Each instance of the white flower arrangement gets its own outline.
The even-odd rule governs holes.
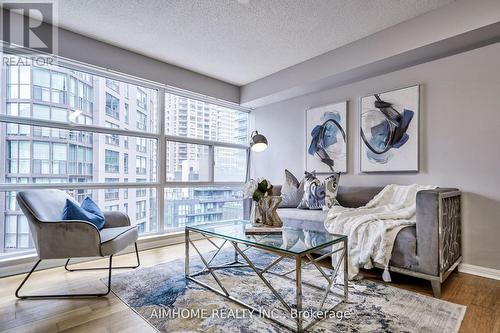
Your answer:
[[[248,198],[252,198],[254,201],[258,202],[263,197],[267,195],[272,195],[272,190],[273,186],[267,179],[259,177],[257,181],[252,179],[245,184],[243,188],[243,195]]]

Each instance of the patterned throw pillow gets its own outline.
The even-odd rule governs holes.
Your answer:
[[[278,206],[281,208],[296,208],[300,202],[303,196],[304,192],[304,185],[303,181],[299,182],[297,179],[289,170],[285,169],[285,181],[282,186],[281,191],[282,203]]]
[[[325,203],[326,203],[323,209],[328,209],[338,204],[337,199],[336,200],[337,195],[340,177],[340,173],[335,173],[330,176],[326,178],[324,182],[325,186],[325,196],[326,194]]]
[[[304,194],[301,201],[297,207],[297,208],[302,209],[306,209],[317,210],[321,209],[325,204],[325,200],[326,196],[325,191],[325,184],[319,180],[316,176],[315,171],[310,173],[306,171],[305,173],[304,190]]]

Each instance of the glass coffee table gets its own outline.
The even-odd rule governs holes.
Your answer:
[[[325,317],[315,318],[304,326],[303,313],[303,284],[302,275],[304,267],[311,265],[317,269],[327,282],[327,288],[321,288],[322,298],[319,302],[319,310],[325,312],[334,311],[335,307],[348,299],[347,266],[347,236],[317,231],[306,231],[289,227],[283,227],[281,233],[272,232],[268,233],[248,234],[244,231],[249,222],[241,220],[227,223],[207,224],[185,227],[185,278],[223,296],[267,318],[280,325],[297,332],[305,332]],[[248,304],[232,295],[224,285],[216,273],[218,269],[250,268],[267,287],[295,321],[297,326],[292,327],[288,324],[270,316],[268,311],[264,311]],[[278,275],[295,284],[295,304],[289,304],[272,285],[269,279],[270,274]],[[339,302],[328,309],[323,310],[324,304],[334,285],[342,262],[343,262],[343,294]],[[246,253],[247,249],[255,249],[278,256],[264,267],[258,267]],[[191,237],[196,236],[207,240],[217,249],[206,258],[195,245]],[[214,265],[213,261],[228,243],[234,250],[234,259],[221,265]],[[194,273],[190,272],[190,247],[194,248],[203,263],[204,268],[200,271]],[[270,270],[286,258],[294,261],[296,267],[284,273],[275,273]],[[330,274],[318,264],[318,261],[335,254],[338,259]],[[214,287],[196,278],[203,274],[210,274],[220,289]],[[301,238],[305,241],[289,242],[290,239],[296,239]],[[221,244],[216,244],[215,239],[223,240]],[[318,256],[313,256],[313,253],[322,253]]]

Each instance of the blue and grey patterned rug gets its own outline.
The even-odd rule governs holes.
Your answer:
[[[187,285],[183,274],[184,260],[176,260],[115,275],[112,282],[112,291],[131,308],[160,332],[289,332],[284,328],[191,281]],[[458,332],[466,307],[382,284],[364,280],[349,285],[349,302],[340,304],[333,312],[327,314],[316,311],[323,294],[307,284],[326,287],[327,282],[312,264],[303,270],[304,315],[309,317],[322,316],[328,317],[313,327],[312,332]],[[239,299],[259,309],[267,309],[269,314],[293,326],[293,322],[287,318],[284,308],[259,278],[248,268],[235,268],[224,270],[217,270],[216,274],[230,293]],[[265,274],[269,281],[289,304],[294,304],[295,282],[278,276]],[[246,253],[262,268],[275,259],[272,255],[251,250]],[[342,285],[331,290],[335,293],[329,297],[324,308],[328,308],[337,303],[342,292]],[[213,264],[231,261],[233,255],[233,251],[223,250]],[[272,269],[277,272],[286,272],[294,267],[293,262],[284,260],[276,267]],[[204,264],[194,256],[190,265],[192,273],[202,269]],[[209,273],[199,276],[199,279],[212,286],[218,286]],[[205,254],[205,258],[210,258],[210,254]]]

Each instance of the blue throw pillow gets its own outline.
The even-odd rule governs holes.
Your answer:
[[[104,215],[100,208],[98,206],[91,198],[87,196],[82,202],[80,207],[87,211],[88,212],[92,213],[104,219]]]
[[[99,216],[84,209],[72,200],[67,199],[64,207],[62,219],[65,220],[81,220],[89,222],[93,224],[100,230],[104,227],[105,220],[103,216]]]

